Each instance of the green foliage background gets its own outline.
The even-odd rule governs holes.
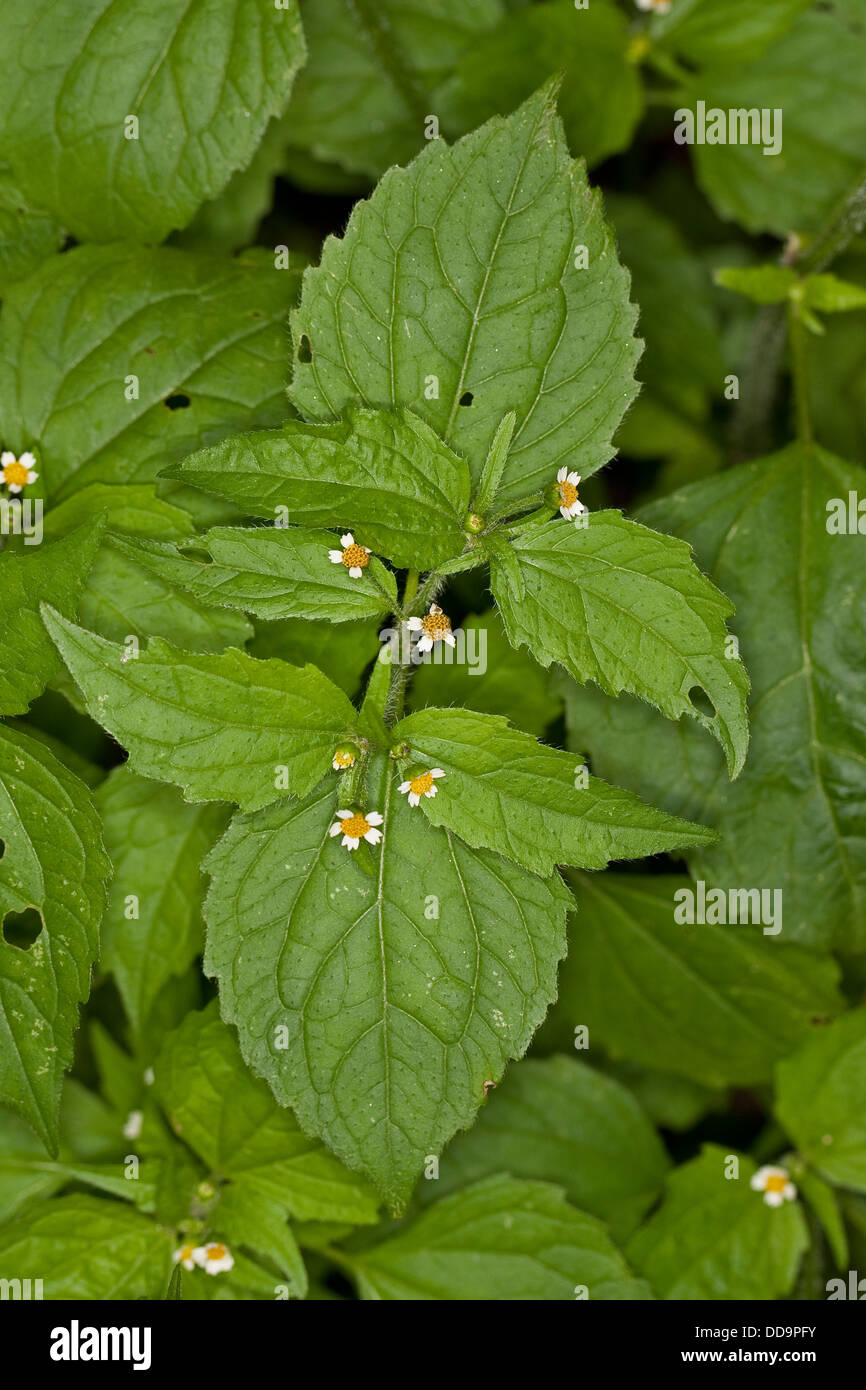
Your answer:
[[[673,0],[652,12],[620,0],[214,0],[206,6],[0,0],[5,90],[0,117],[0,446],[37,459],[23,498],[45,506],[41,545],[6,527],[0,539],[0,1279],[43,1278],[46,1299],[166,1299],[178,1247],[220,1240],[233,1252],[230,1272],[182,1271],[181,1299],[818,1299],[866,1258],[866,336],[866,0]],[[379,631],[424,616],[435,599],[462,632],[486,639],[487,667],[382,664]],[[675,112],[697,105],[781,111],[784,146],[674,143]],[[675,917],[684,888],[781,891],[781,927]],[[383,813],[383,840],[350,854],[329,834],[338,807]],[[561,467],[579,472],[587,524],[564,520],[550,490]],[[749,1180],[767,1162],[786,1168],[797,1198],[771,1208]],[[358,581],[327,557],[347,530],[373,553]],[[432,766],[444,770],[435,797],[410,808],[399,782]],[[348,740],[358,760],[338,774],[331,758]]]

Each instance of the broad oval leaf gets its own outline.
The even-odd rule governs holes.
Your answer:
[[[515,589],[514,575],[495,549],[491,563],[491,583],[509,638],[515,646],[526,645],[541,664],[559,663],[579,682],[593,681],[611,696],[626,690],[653,704],[673,720],[687,714],[714,735],[724,749],[731,777],[739,775],[748,748],[748,678],[725,625],[734,605],[696,568],[689,545],[648,529],[612,510],[592,514],[583,527],[558,519],[517,534],[510,545],[518,562],[520,590]],[[698,701],[709,699],[713,714],[704,711]]]
[[[476,481],[501,418],[513,408],[519,416],[499,500],[521,497],[542,488],[565,462],[587,476],[607,462],[613,452],[610,438],[636,391],[633,374],[639,348],[632,336],[636,313],[628,298],[629,283],[596,195],[590,192],[583,167],[570,158],[555,107],[555,84],[548,84],[508,118],[495,118],[450,148],[436,140],[407,168],[388,171],[369,200],[355,206],[344,238],[326,240],[320,267],[305,273],[301,305],[291,322],[296,361],[290,398],[307,419],[329,419],[355,401],[382,408],[409,406],[469,461]]]
[[[88,484],[141,483],[152,480],[167,463],[231,431],[276,425],[285,419],[285,315],[298,287],[295,270],[275,271],[272,257],[254,253],[238,260],[195,255],[167,247],[115,246],[78,248],[50,260],[4,298],[0,337],[0,433],[7,449],[35,449],[53,503]]]
[[[604,869],[611,859],[633,858],[706,842],[713,832],[668,816],[630,794],[590,776],[571,754],[542,745],[501,718],[465,710],[425,709],[405,718],[393,729],[394,745],[409,744],[405,762],[407,777],[413,772],[440,768],[446,775],[435,782],[435,796],[422,796],[420,806],[433,825],[448,827],[469,844],[493,850],[542,875],[549,875],[557,864],[577,864],[590,869]]]
[[[866,1012],[861,1008],[853,1011],[820,1032],[777,1068],[776,1115],[803,1156],[836,1185],[866,1192],[866,1122],[863,1100],[866,1083]]]
[[[559,1187],[498,1175],[446,1197],[393,1231],[385,1240],[348,1259],[363,1299],[471,1301],[575,1300],[576,1295],[594,1301],[641,1301],[653,1297],[645,1283],[637,1279],[599,1221],[569,1205]]]
[[[302,803],[284,801],[254,816],[239,816],[206,862],[213,879],[206,901],[207,939],[205,970],[219,979],[223,1016],[237,1025],[243,1057],[269,1083],[280,1102],[294,1107],[303,1126],[316,1132],[351,1166],[368,1172],[394,1209],[403,1207],[427,1155],[438,1152],[455,1130],[470,1125],[484,1096],[484,1083],[498,1080],[508,1059],[524,1052],[555,991],[556,968],[564,947],[564,921],[570,898],[557,878],[548,884],[493,854],[472,850],[445,831],[435,830],[397,794],[393,773],[375,798],[385,819],[377,872],[369,876],[329,831],[338,805],[333,789],[319,790]]]
[[[46,608],[42,617],[86,701],[88,711],[128,749],[130,766],[137,772],[179,785],[188,801],[234,801],[247,809],[257,809],[286,794],[303,796],[315,786],[330,765],[335,746],[353,730],[357,714],[346,696],[313,666],[295,667],[278,660],[260,661],[234,648],[217,655],[185,652],[155,637],[134,660],[126,649],[86,631]]]
[[[103,848],[100,823],[87,788],[40,743],[5,726],[0,727],[0,839],[5,847],[0,862],[0,917],[4,922],[0,941],[0,1011],[5,1044],[0,1055],[0,1099],[35,1129],[52,1153],[57,1149],[60,1090],[63,1073],[70,1065],[80,1003],[88,997],[111,866]]]
[[[233,171],[251,160],[269,118],[283,110],[306,52],[296,0],[210,0],[204,7],[163,3],[141,7],[132,0],[79,0],[59,16],[53,0],[30,0],[25,11],[12,0],[2,0],[0,11],[7,85],[0,125],[0,152],[8,159],[21,186],[38,204],[56,213],[79,240],[161,240],[173,229],[186,225],[199,203],[221,191]]]

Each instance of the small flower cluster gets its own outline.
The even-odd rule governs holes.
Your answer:
[[[18,457],[12,452],[7,450],[0,453],[0,477],[10,493],[15,494],[20,493],[24,487],[36,481],[39,475],[34,468],[36,460],[32,452],[24,452]]]
[[[796,1200],[797,1189],[786,1169],[771,1165],[766,1165],[757,1170],[750,1180],[750,1189],[762,1192],[764,1203],[772,1207],[781,1207],[784,1202]]]
[[[212,1275],[231,1270],[234,1264],[234,1260],[227,1246],[218,1242],[212,1242],[200,1247],[190,1244],[182,1246],[173,1253],[174,1263],[180,1263],[185,1270],[191,1271],[197,1267],[203,1268],[206,1273]]]

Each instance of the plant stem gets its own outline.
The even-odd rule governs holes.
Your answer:
[[[797,433],[801,443],[811,444],[813,439],[811,417],[809,405],[806,334],[806,329],[796,304],[790,303],[788,313],[788,321],[792,366]]]

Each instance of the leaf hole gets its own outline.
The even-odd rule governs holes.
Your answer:
[[[191,403],[188,395],[181,393],[170,395],[165,399],[164,403],[171,411],[188,408]]]
[[[311,363],[313,355],[311,341],[307,334],[301,334],[298,343],[298,361],[304,364]]]
[[[712,719],[716,717],[717,712],[710,698],[704,690],[699,686],[693,686],[688,693],[688,698],[691,704],[696,711],[705,717]]]
[[[459,401],[459,405],[462,407],[470,407],[473,403],[474,397],[471,391],[464,392]]]
[[[4,916],[2,931],[4,940],[11,946],[27,951],[31,948],[43,929],[44,924],[41,914],[37,909],[30,907],[21,912],[9,912]]]

